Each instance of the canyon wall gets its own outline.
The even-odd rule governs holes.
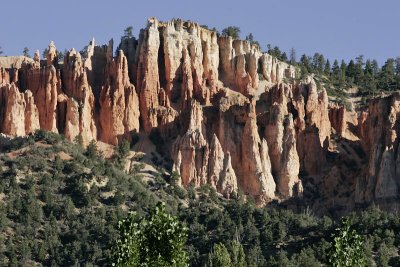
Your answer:
[[[296,68],[260,50],[258,46],[249,42],[220,36],[216,32],[200,27],[197,23],[174,20],[163,23],[152,17],[137,39],[123,37],[114,57],[113,40],[107,45],[97,46],[93,40],[82,55],[72,48],[59,62],[55,45],[51,41],[45,61],[37,51],[33,58],[19,57],[0,57],[0,132],[9,136],[22,136],[30,134],[39,129],[60,133],[71,141],[79,135],[86,146],[92,139],[115,145],[125,140],[155,136],[163,143],[164,156],[173,162],[170,171],[176,171],[181,177],[180,184],[185,187],[209,184],[226,197],[242,192],[255,198],[259,204],[276,199],[282,200],[294,197],[303,197],[304,177],[311,177],[316,180],[331,176],[333,167],[329,160],[332,147],[332,128],[341,138],[348,139],[348,123],[358,130],[351,135],[352,140],[360,140],[361,149],[368,155],[365,172],[361,172],[354,190],[354,199],[359,202],[398,196],[400,166],[398,146],[398,133],[399,95],[394,95],[385,99],[376,100],[357,118],[357,113],[348,113],[343,107],[330,103],[325,89],[316,85],[312,76],[300,81],[296,76]]]

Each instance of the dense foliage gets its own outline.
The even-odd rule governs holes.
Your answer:
[[[149,217],[141,220],[137,218],[136,213],[130,213],[129,216],[118,223],[119,236],[113,247],[113,254],[112,265],[122,267],[126,266],[137,267],[141,266],[146,267],[166,267],[170,266],[179,267],[184,267],[188,265],[188,258],[184,248],[185,246],[187,234],[187,228],[174,217],[167,213],[163,203],[159,203],[153,212],[152,211]]]
[[[172,214],[188,227],[188,238],[185,246],[190,266],[217,266],[218,262],[230,261],[232,266],[318,266],[322,263],[329,265],[335,242],[335,230],[340,224],[327,217],[318,218],[305,208],[303,212],[296,213],[276,205],[259,208],[240,194],[231,200],[222,199],[209,185],[197,189],[190,187],[185,190],[175,185],[176,173],[171,176],[163,174],[161,170],[150,179],[142,176],[140,162],[128,174],[120,169],[120,161],[126,153],[126,144],[116,149],[113,160],[104,160],[94,141],[84,150],[80,145],[68,142],[58,135],[40,131],[33,136],[15,140],[1,147],[5,150],[0,155],[0,261],[2,265],[16,266],[23,265],[29,266],[40,263],[46,266],[74,266],[111,265],[112,249],[119,236],[118,222],[127,217],[130,211],[136,212],[137,216],[151,222],[151,212],[161,200],[165,203],[165,214]],[[397,215],[384,212],[374,207],[357,214],[350,214],[351,226],[363,240],[362,252],[367,266],[374,264],[380,266],[399,265],[398,249],[400,245],[400,219]]]
[[[350,220],[347,218],[343,220],[341,228],[336,229],[337,232],[334,238],[334,241],[330,258],[330,263],[334,266],[342,267],[347,266],[364,266],[363,241],[361,236],[353,229],[351,229],[351,225]]]

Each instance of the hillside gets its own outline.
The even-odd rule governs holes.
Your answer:
[[[0,261],[3,265],[16,266],[76,266],[109,265],[110,252],[117,234],[117,221],[126,216],[128,211],[135,211],[144,215],[160,201],[164,201],[169,211],[189,226],[189,236],[186,247],[190,257],[190,266],[204,266],[213,245],[220,242],[230,249],[231,241],[239,239],[244,248],[248,266],[316,266],[321,263],[327,264],[334,230],[338,224],[328,217],[317,218],[308,208],[298,213],[274,204],[264,208],[257,208],[252,201],[246,201],[240,195],[228,200],[217,194],[212,187],[205,185],[196,190],[193,186],[186,190],[179,187],[171,177],[160,170],[151,173],[151,179],[147,175],[146,164],[140,160],[128,174],[123,171],[123,164],[130,156],[116,151],[111,159],[105,160],[94,142],[85,149],[79,144],[71,143],[57,134],[40,131],[26,138],[13,140],[3,147],[0,157],[2,177],[0,181]],[[350,215],[357,230],[365,240],[365,254],[368,260],[383,262],[390,260],[392,264],[398,263],[397,248],[400,238],[399,234],[400,222],[396,216],[372,208],[365,212]]]

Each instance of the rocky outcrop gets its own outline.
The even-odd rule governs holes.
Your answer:
[[[11,136],[23,136],[33,132],[40,128],[39,121],[38,111],[34,103],[32,92],[28,90],[24,93],[19,92],[17,87],[14,83],[0,87],[0,125],[2,133]]]
[[[60,71],[56,69],[54,65],[52,65],[56,60],[56,53],[53,41],[49,46],[49,51],[47,57],[47,66],[40,66],[38,57],[35,57],[35,62],[28,64],[22,68],[24,80],[23,83],[33,94],[35,104],[38,109],[39,115],[40,128],[49,131],[58,132],[56,120],[57,94],[61,91],[61,86]]]
[[[335,103],[330,103],[328,108],[329,112],[329,119],[332,127],[338,135],[349,140],[359,140],[357,128],[358,128],[358,120],[362,117],[358,115],[354,110],[348,110],[342,105]]]
[[[374,99],[370,102],[367,113],[363,113],[360,119],[360,134],[362,143],[368,157],[368,164],[366,173],[357,179],[356,196],[356,201],[359,202],[371,201],[375,199],[396,198],[399,193],[400,161],[399,138],[400,100],[400,93],[394,93],[393,95],[383,98]]]
[[[139,40],[138,49],[139,57],[138,55],[137,74],[137,86],[139,94],[140,103],[140,111],[142,127],[146,133],[150,133],[151,130],[158,125],[157,118],[157,109],[159,106],[159,101],[160,85],[159,78],[158,57],[160,45],[160,35],[158,29],[158,20],[152,17],[148,22],[147,28],[141,31],[141,34]]]
[[[310,175],[315,175],[322,172],[326,162],[326,152],[329,144],[331,129],[328,112],[328,97],[325,89],[318,90],[317,86],[313,79],[309,79],[307,82],[299,85],[294,88],[293,97],[294,99],[293,106],[296,111],[294,115],[296,115],[294,122],[297,129],[297,149],[299,156],[301,169]]]
[[[271,172],[271,165],[268,150],[267,140],[263,139],[261,140],[258,134],[258,130],[256,122],[255,112],[248,117],[244,127],[241,145],[242,155],[241,168],[242,166],[241,188],[247,193],[257,198],[258,201],[264,202],[274,198],[275,194],[276,185]]]
[[[329,102],[326,90],[310,76],[302,81],[296,80],[296,68],[260,50],[258,46],[246,41],[223,37],[190,21],[174,20],[165,23],[151,17],[146,28],[141,31],[139,38],[123,37],[114,57],[113,40],[100,48],[93,39],[82,54],[73,49],[66,54],[63,62],[58,62],[54,43],[50,44],[46,58],[41,60],[38,50],[32,59],[21,57],[0,57],[0,132],[12,136],[26,135],[38,129],[57,132],[72,141],[80,134],[85,145],[95,139],[117,146],[123,139],[130,140],[135,133],[146,139],[150,135],[162,139],[162,150],[166,165],[173,161],[173,169],[180,174],[182,186],[209,184],[226,197],[240,191],[255,198],[261,204],[275,199],[282,200],[302,195],[304,181],[313,181],[313,191],[335,195],[336,188],[322,189],[328,186],[343,186],[343,178],[349,172],[352,176],[344,182],[354,191],[355,200],[360,202],[397,197],[399,192],[400,162],[398,133],[399,95],[373,100],[365,112],[356,113]],[[368,158],[349,161],[357,152],[367,154]],[[305,196],[310,187],[309,182],[304,184]],[[357,174],[357,189],[352,188]],[[337,155],[346,152],[351,156]]]
[[[286,78],[295,78],[295,68],[285,63],[280,61],[268,54],[262,53],[258,45],[252,44],[248,41],[238,40],[234,40],[230,37],[219,37],[218,42],[220,47],[221,69],[222,70],[221,79],[226,85],[247,96],[254,95],[254,91],[259,85],[260,77],[264,80],[275,83],[283,81]]]
[[[218,80],[218,75],[219,55],[216,32],[210,31],[200,27],[197,23],[189,22],[185,22],[181,20],[174,20],[162,24],[159,29],[162,35],[162,44],[163,50],[161,51],[164,58],[165,69],[163,69],[165,74],[165,81],[163,85],[168,96],[173,100],[179,96],[180,86],[180,76],[176,75],[183,66],[182,60],[184,57],[184,53],[187,53],[188,62],[191,70],[190,77],[193,81],[193,94],[200,103],[204,104],[210,101],[210,95],[216,92],[216,83]]]
[[[109,72],[107,82],[102,89],[99,102],[100,104],[100,111],[99,120],[101,128],[100,139],[105,142],[116,145],[121,139],[131,140],[132,135],[139,132],[139,102],[134,85],[130,83],[128,71],[128,62],[122,50],[120,49],[118,57],[109,63]]]
[[[192,183],[196,186],[200,186],[207,183],[207,169],[209,153],[209,149],[207,141],[205,137],[205,128],[203,120],[203,111],[198,102],[192,100],[188,130],[186,132],[183,136],[178,136],[172,147],[172,158],[174,161],[174,168],[181,176],[182,185],[187,186]]]
[[[237,182],[237,178],[231,162],[231,157],[229,152],[225,153],[222,148],[216,135],[214,134],[211,140],[210,146],[210,150],[208,164],[208,176],[209,178],[208,183],[215,187],[217,191],[228,197],[233,193],[237,192],[238,188]]]
[[[67,97],[66,104],[66,108],[65,112],[59,112],[59,116],[65,116],[65,119],[58,118],[60,120],[65,121],[64,132],[65,137],[70,140],[74,140],[77,135],[81,135],[84,146],[86,145],[92,140],[97,138],[97,128],[95,124],[95,118],[94,114],[95,102],[93,91],[89,84],[87,76],[87,70],[82,60],[81,55],[73,49],[64,56],[63,73],[62,71],[63,90]]]

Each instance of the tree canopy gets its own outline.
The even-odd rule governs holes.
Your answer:
[[[221,35],[226,37],[229,36],[233,38],[234,39],[239,39],[240,37],[240,28],[236,26],[230,26],[228,27],[223,29],[221,33],[223,34]]]

